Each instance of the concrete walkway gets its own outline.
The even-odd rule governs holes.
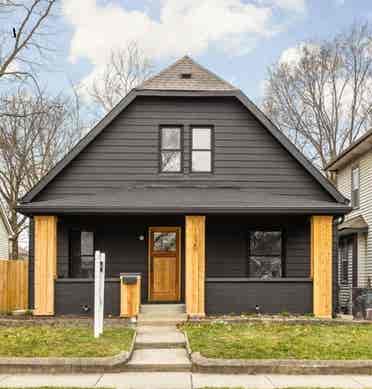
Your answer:
[[[131,359],[128,363],[126,370],[130,372],[138,372],[142,371],[151,372],[191,372],[191,362],[188,357],[185,347],[185,337],[174,325],[166,325],[168,326],[156,325],[152,326],[142,325],[137,326],[137,334],[134,348],[134,352]]]
[[[350,389],[359,388],[372,388],[372,376],[356,376],[352,375],[344,376],[294,376],[272,375],[217,375],[168,372],[144,373],[137,373],[128,372],[124,373],[113,374],[61,375],[4,375],[0,376],[0,387],[39,387],[43,386],[58,387],[87,387],[127,389],[190,389],[206,387],[239,387],[253,389],[267,389],[297,387],[340,388],[346,388]]]

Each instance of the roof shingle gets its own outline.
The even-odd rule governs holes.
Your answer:
[[[187,56],[184,56],[173,64],[161,72],[145,81],[135,89],[140,90],[174,90],[197,91],[225,91],[238,90],[236,88],[213,73],[203,67]],[[191,77],[183,79],[182,74],[191,74]]]

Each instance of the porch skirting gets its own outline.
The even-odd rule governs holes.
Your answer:
[[[205,291],[206,295],[206,313],[209,315],[217,314],[246,313],[253,313],[258,305],[261,313],[279,313],[286,312],[303,314],[313,312],[313,284],[311,279],[282,279],[265,281],[261,280],[238,278],[222,279],[224,278],[207,278]]]
[[[267,281],[243,278],[207,278],[205,284],[206,313],[210,315],[217,314],[244,313],[254,313],[257,304],[262,313],[280,313],[284,312],[299,313],[311,313],[313,309],[312,297],[313,293],[312,279],[303,278],[281,279]],[[64,315],[71,314],[92,316],[94,304],[94,281],[87,279],[57,279],[55,283],[55,314]],[[105,280],[105,315],[120,316],[120,278],[114,278]]]
[[[94,310],[94,279],[57,279],[55,282],[55,311],[57,315],[66,315],[70,314],[75,315],[86,315],[93,316]],[[105,302],[104,307],[105,315],[110,315],[119,316],[120,312],[120,278],[105,279]]]

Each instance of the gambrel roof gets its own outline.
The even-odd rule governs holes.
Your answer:
[[[55,166],[22,200],[19,211],[27,213],[39,212],[43,206],[56,212],[71,200],[71,208],[80,208],[75,199],[67,198],[63,201],[51,200],[47,202],[41,201],[34,202],[35,197],[72,161],[122,112],[136,99],[143,96],[164,97],[194,97],[198,98],[223,97],[232,97],[241,103],[267,130],[292,157],[310,174],[338,205],[334,207],[333,201],[310,204],[309,199],[295,200],[292,196],[292,201],[295,205],[295,209],[299,212],[307,207],[315,212],[332,212],[340,214],[348,211],[347,201],[337,190],[304,156],[288,139],[242,92],[209,71],[205,69],[188,57],[184,57],[174,64],[134,89],[124,98]],[[284,210],[290,207],[291,200],[278,197],[278,207]],[[97,206],[104,203],[105,199],[99,196],[96,197]],[[256,203],[257,207],[264,208],[265,204],[255,199],[252,204]],[[232,194],[235,199],[245,194],[240,192]],[[274,197],[269,198],[269,203],[275,208]],[[94,198],[85,199],[94,206]],[[216,198],[216,204],[220,201]]]

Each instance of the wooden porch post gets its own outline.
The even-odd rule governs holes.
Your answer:
[[[34,236],[35,250],[34,267],[35,283],[34,288],[35,292],[34,299],[34,315],[45,316],[54,315],[54,284],[57,272],[57,216],[42,216],[35,216],[34,221],[35,229]]]
[[[198,317],[205,316],[205,216],[186,216],[186,239],[185,271],[186,303],[186,313],[190,316]]]
[[[331,318],[333,313],[332,310],[332,306],[333,262],[332,248],[333,244],[333,216],[312,216],[311,221],[311,275],[313,279],[313,312],[316,317],[325,318]]]

